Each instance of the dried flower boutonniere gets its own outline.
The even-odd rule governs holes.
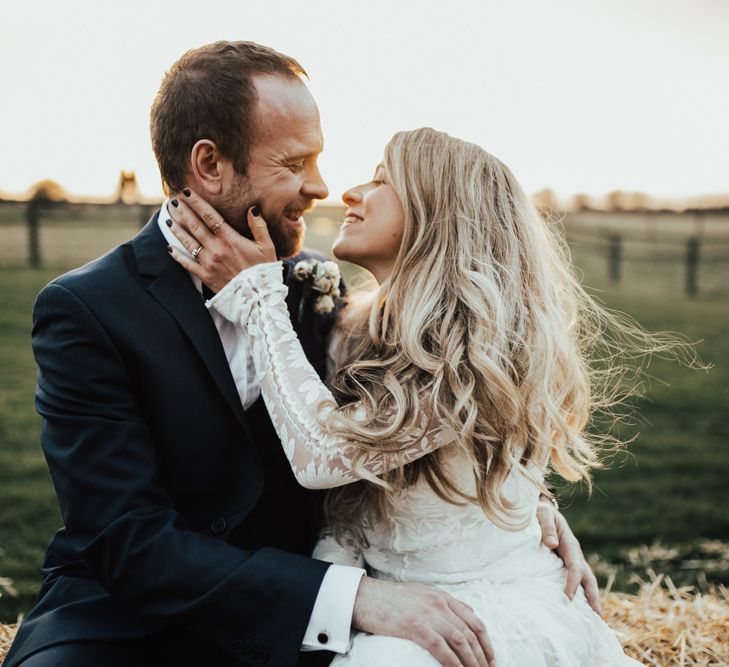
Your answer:
[[[334,300],[340,296],[340,287],[341,275],[338,265],[332,261],[321,261],[313,260],[301,260],[294,266],[293,273],[296,280],[304,283],[305,293],[299,304],[299,322],[302,321],[306,297],[311,290],[319,293],[314,302],[314,313],[323,314],[331,312],[334,308],[335,304]]]

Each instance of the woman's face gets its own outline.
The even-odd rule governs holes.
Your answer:
[[[394,189],[386,181],[384,166],[379,164],[372,181],[349,189],[343,194],[342,199],[348,206],[342,227],[333,245],[333,254],[339,259],[357,264],[371,272],[380,283],[389,276],[401,244],[404,227],[404,211]]]

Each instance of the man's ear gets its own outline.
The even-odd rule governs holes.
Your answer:
[[[204,139],[196,142],[191,151],[191,166],[192,174],[202,193],[213,197],[221,195],[226,172],[232,168],[230,161],[223,158],[216,144],[210,140]]]

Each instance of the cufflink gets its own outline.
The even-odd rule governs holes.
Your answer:
[[[330,638],[328,633],[326,631],[322,631],[318,633],[317,638],[318,642],[323,645],[327,644]]]

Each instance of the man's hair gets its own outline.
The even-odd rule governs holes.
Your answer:
[[[268,47],[247,41],[220,41],[187,51],[166,73],[151,109],[150,129],[153,148],[164,184],[173,189],[181,189],[184,184],[191,149],[198,140],[207,139],[215,143],[224,157],[230,159],[237,173],[244,174],[247,168],[252,140],[252,116],[257,103],[256,91],[251,79],[256,75],[279,75],[294,79],[307,73],[297,61]]]

